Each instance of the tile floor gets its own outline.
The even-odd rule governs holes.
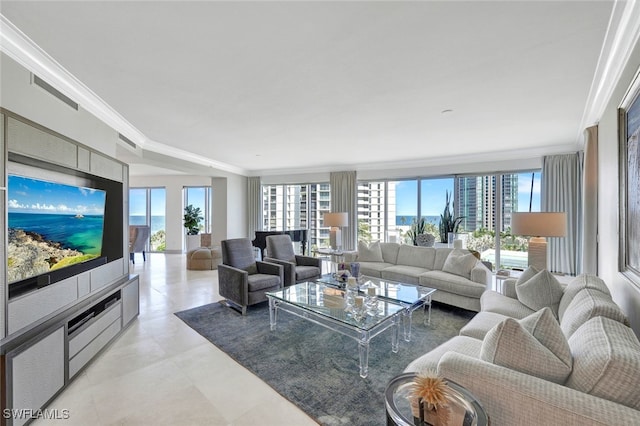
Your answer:
[[[140,316],[115,342],[102,353],[49,405],[48,409],[69,410],[69,420],[39,420],[33,423],[38,426],[53,423],[61,425],[259,425],[316,425],[312,419],[186,325],[173,314],[178,311],[220,300],[218,293],[217,271],[186,271],[184,254],[149,254],[145,263],[138,254],[135,265],[131,265],[131,273],[139,274],[141,279],[140,298]]]

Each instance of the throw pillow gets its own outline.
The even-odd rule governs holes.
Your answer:
[[[481,346],[480,358],[485,361],[559,384],[563,384],[571,372],[571,367],[560,359],[540,341],[525,329],[523,325],[513,318],[508,318],[492,328],[486,335]]]
[[[442,271],[464,277],[465,278],[470,279],[471,270],[473,269],[478,261],[476,257],[471,253],[460,250],[452,250],[449,254],[443,266]]]
[[[520,320],[519,323],[541,343],[547,348],[562,362],[568,366],[569,370],[572,368],[573,360],[569,344],[560,325],[549,307],[545,307],[539,311],[532,314]]]
[[[523,283],[534,277],[534,276],[540,272],[537,268],[533,266],[529,266],[517,279],[517,284],[519,283]]]
[[[368,247],[365,242],[359,240],[358,245],[358,262],[384,262],[381,249],[380,242],[378,241],[372,243]]]
[[[526,281],[516,283],[516,292],[518,300],[526,306],[535,311],[538,311],[545,307],[550,307],[553,312],[554,316],[558,316],[558,307],[564,291],[563,287],[551,273],[546,270],[542,270]]]

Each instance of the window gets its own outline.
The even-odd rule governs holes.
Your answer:
[[[202,214],[203,220],[200,230],[203,233],[211,233],[211,217],[212,197],[211,186],[206,186],[204,187],[185,187],[183,191],[184,195],[184,207],[191,205],[197,208],[200,208]]]
[[[150,226],[151,232],[150,240],[148,243],[149,251],[164,251],[166,247],[166,237],[165,233],[166,229],[165,223],[166,211],[166,192],[165,188],[131,188],[129,191],[129,225],[145,225]]]

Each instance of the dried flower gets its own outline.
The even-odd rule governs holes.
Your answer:
[[[436,410],[447,405],[448,397],[448,389],[446,381],[431,370],[427,370],[418,374],[414,380],[414,383],[411,388],[411,396],[418,402],[421,398],[424,403],[426,409],[431,410]]]

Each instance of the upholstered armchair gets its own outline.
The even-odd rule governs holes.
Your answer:
[[[245,316],[247,307],[267,300],[266,293],[272,291],[276,291],[282,287],[284,282],[283,269],[281,265],[259,261],[255,260],[254,250],[248,238],[221,240],[222,262],[218,267],[219,287],[219,294],[226,299],[226,304],[239,310]]]
[[[266,237],[267,251],[267,255],[264,260],[268,262],[280,264],[284,267],[284,285],[289,286],[299,282],[312,281],[321,276],[321,259],[315,257],[296,255],[293,250],[293,245],[289,235],[274,235]]]
[[[131,225],[129,228],[129,251],[130,261],[135,265],[135,260],[134,253],[141,252],[143,256],[143,261],[146,261],[146,246],[149,241],[150,233],[150,226]]]

